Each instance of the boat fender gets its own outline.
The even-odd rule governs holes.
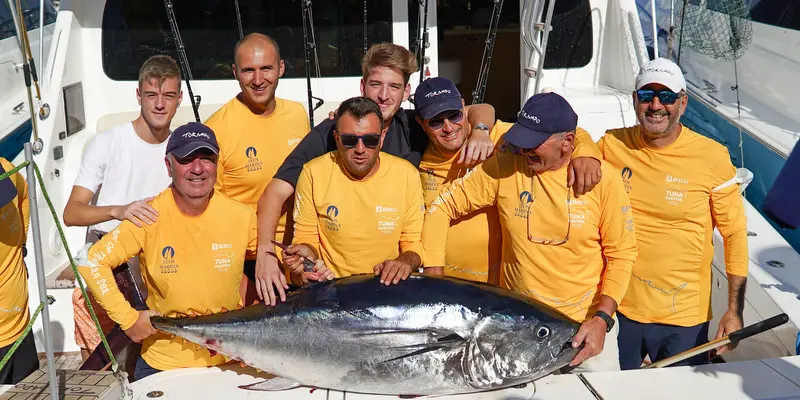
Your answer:
[[[766,214],[783,227],[794,229],[800,226],[800,208],[797,206],[800,201],[800,162],[800,146],[795,146],[775,180],[764,201],[763,208]]]

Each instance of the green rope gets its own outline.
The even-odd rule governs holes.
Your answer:
[[[63,230],[56,212],[45,187],[42,177],[37,164],[33,162],[33,167],[39,183],[43,195],[48,205],[57,227],[60,237],[66,252],[71,266],[77,279],[78,284],[83,294],[86,305],[98,330],[103,344],[111,361],[113,371],[117,373],[118,367],[117,362],[111,350],[101,326],[88,296],[83,282],[77,269],[76,264],[69,249]],[[27,165],[27,161],[20,166]]]
[[[2,174],[0,174],[0,180],[2,180],[16,173],[27,166],[30,162],[28,161],[24,161],[24,162],[17,166],[11,170]]]
[[[45,301],[41,301],[39,305],[36,310],[31,317],[29,322],[22,334],[14,343],[10,349],[3,358],[0,362],[0,372],[13,355],[21,343],[25,338],[28,334],[32,328],[39,314],[45,306]],[[51,304],[55,300],[50,296],[48,296],[48,300]],[[0,179],[1,181],[4,177]]]

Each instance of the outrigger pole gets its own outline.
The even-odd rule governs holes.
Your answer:
[[[368,27],[367,0],[364,0],[363,5],[363,35],[364,53],[366,56],[366,54],[368,50]]]
[[[243,37],[243,29],[242,25],[241,16],[239,5],[239,1],[238,0],[234,0],[235,12],[237,20],[238,30],[239,39],[240,41]]]
[[[429,0],[418,0],[420,10],[421,20],[418,16],[417,39],[416,37],[417,45],[416,52],[420,75],[420,84],[424,79],[426,61],[425,54],[425,50],[428,44],[428,29],[427,25],[428,15],[428,4]]]
[[[200,123],[201,122],[198,109],[200,100],[199,95],[196,100],[191,88],[190,81],[193,79],[186,55],[184,45],[181,38],[178,25],[175,18],[172,1],[170,0],[164,0],[165,8],[170,25],[178,56],[179,62],[185,81],[194,113],[196,122]]]
[[[485,42],[485,47],[475,88],[472,93],[472,104],[476,104],[483,103],[485,94],[494,46],[501,12],[504,0],[494,0],[494,5],[492,13],[492,17]]]
[[[313,49],[314,57],[314,62],[318,80],[321,75],[314,31],[314,27],[312,7],[312,0],[300,0],[302,14],[304,41],[304,53],[305,69],[307,85],[308,102],[310,127],[314,127],[314,118],[313,114],[315,110],[322,106],[324,102],[322,98],[313,96],[311,84],[311,52]],[[316,106],[312,105],[314,99],[318,100]]]

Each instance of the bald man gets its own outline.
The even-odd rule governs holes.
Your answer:
[[[275,97],[279,80],[284,73],[284,66],[279,47],[273,39],[263,34],[254,33],[246,36],[237,43],[234,49],[233,73],[242,91],[222,107],[204,123],[216,133],[220,151],[218,161],[216,190],[257,210],[257,203],[266,186],[290,152],[310,130],[308,118],[303,106],[299,103]],[[255,260],[245,260],[245,274],[253,281]],[[281,227],[285,226],[286,214],[286,204],[281,214]],[[282,240],[282,234],[275,239]]]

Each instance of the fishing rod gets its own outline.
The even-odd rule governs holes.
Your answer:
[[[368,50],[368,27],[367,0],[364,0],[363,5],[363,37],[364,53],[366,56],[366,54]]]
[[[200,123],[201,122],[198,109],[200,101],[200,96],[196,99],[191,89],[190,80],[193,79],[186,55],[184,45],[181,38],[177,22],[174,14],[173,5],[171,0],[164,0],[166,10],[176,48],[181,69],[186,83],[196,122]]]
[[[494,5],[492,13],[492,17],[487,35],[485,47],[475,88],[472,93],[472,104],[478,104],[483,103],[487,84],[493,51],[502,8],[504,0],[494,0]]]
[[[36,106],[40,106],[42,98],[34,61],[27,32],[27,28],[25,22],[25,16],[22,7],[21,0],[14,1],[8,0],[12,13],[12,17],[17,18],[18,42],[22,59],[22,64],[28,100],[29,110],[31,116],[32,134],[33,141],[32,148],[34,154],[39,154],[43,149],[43,144],[39,138],[38,129]],[[39,107],[39,118],[44,119],[50,114],[44,107]],[[35,88],[36,92],[36,102],[34,102],[34,96],[31,89],[32,84]],[[16,15],[14,15],[14,10],[16,10]]]
[[[426,60],[425,55],[425,51],[428,44],[429,34],[427,23],[428,19],[428,4],[429,0],[418,0],[420,12],[421,20],[418,16],[417,37],[416,39],[417,43],[416,53],[420,76],[420,84],[424,79],[424,73]]]
[[[309,116],[310,126],[314,127],[314,121],[313,112],[324,104],[324,99],[313,96],[311,84],[311,51],[313,50],[314,62],[318,80],[321,76],[317,48],[315,38],[312,7],[312,0],[300,0],[302,14],[304,41],[304,56],[308,98]],[[316,106],[312,105],[314,99],[318,100]]]
[[[238,29],[239,39],[240,41],[243,37],[243,29],[242,25],[241,16],[239,5],[239,0],[234,0],[235,14],[236,14]]]
[[[738,330],[726,336],[688,350],[674,356],[651,364],[640,369],[659,368],[668,366],[719,347],[729,344],[737,345],[741,340],[772,329],[787,323],[789,319],[786,313],[782,313],[765,320],[761,321]]]

